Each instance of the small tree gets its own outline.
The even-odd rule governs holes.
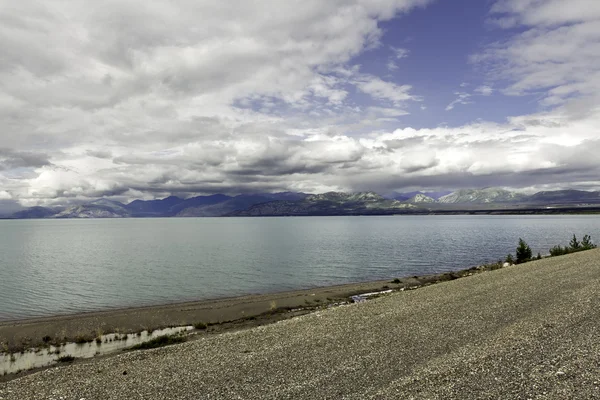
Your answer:
[[[576,236],[574,233],[573,236],[570,242],[570,248],[574,251],[576,251],[580,249],[581,245],[577,240]]]
[[[540,252],[538,252],[537,257],[536,256],[537,260],[541,260],[542,258],[542,256]]]
[[[596,245],[591,241],[591,237],[590,236],[586,234],[583,238],[581,244],[582,249],[586,249],[585,250],[596,248]]]
[[[520,237],[518,246],[516,250],[516,263],[518,264],[523,263],[529,261],[532,257],[532,251],[528,244],[522,239]]]

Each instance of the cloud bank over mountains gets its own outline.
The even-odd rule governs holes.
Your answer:
[[[420,92],[419,83],[403,79],[402,61],[416,52],[404,38],[390,37],[382,27],[387,22],[406,23],[414,12],[427,13],[437,2],[421,0],[287,1],[226,2],[208,1],[107,1],[92,5],[65,1],[37,2],[27,0],[0,4],[0,125],[0,207],[64,204],[106,196],[124,201],[221,192],[227,194],[292,190],[315,193],[333,190],[385,192],[413,188],[455,188],[487,186],[596,189],[600,187],[600,19],[600,3],[592,0],[570,1],[568,9],[559,1],[496,1],[480,22],[500,38],[483,44],[477,53],[465,54],[465,66],[485,75],[485,84],[461,87],[457,101],[448,111],[440,108],[439,113],[469,112],[469,101],[496,96],[507,102],[519,96],[535,95],[538,112],[521,115],[506,115],[505,123],[491,122],[473,112],[470,123],[463,126],[408,126],[402,118],[429,108],[429,99]],[[379,71],[357,62],[357,58],[378,51],[388,51]]]

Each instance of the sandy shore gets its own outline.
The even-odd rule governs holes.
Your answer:
[[[420,289],[393,293],[367,302],[325,309],[268,325],[207,336],[185,343],[153,350],[132,352],[58,368],[53,368],[0,384],[0,396],[3,400],[24,399],[217,399],[312,399],[316,398],[375,399],[600,399],[600,335],[600,249],[551,258],[427,286]]]
[[[44,341],[56,344],[73,341],[83,338],[91,341],[100,334],[115,333],[132,333],[174,326],[192,325],[199,322],[210,324],[208,332],[215,333],[260,325],[299,315],[327,305],[347,301],[352,295],[383,290],[407,288],[449,279],[472,270],[450,274],[441,274],[404,278],[395,284],[391,280],[366,282],[276,293],[191,302],[103,311],[30,319],[0,322],[0,351],[18,352],[24,349],[44,345]]]

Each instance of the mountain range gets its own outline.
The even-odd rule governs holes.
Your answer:
[[[175,196],[154,200],[135,200],[127,204],[104,198],[99,199],[83,204],[62,208],[33,207],[14,213],[9,217],[14,219],[37,218],[119,218],[142,217],[209,217],[232,216],[278,216],[400,214],[485,211],[489,212],[513,210],[539,210],[575,208],[600,206],[600,192],[572,190],[542,191],[531,195],[495,188],[463,189],[452,192],[424,192],[394,193],[385,197],[373,192],[346,193],[340,192],[331,192],[320,194],[311,194],[290,192],[274,193],[245,194],[234,196],[219,194],[192,197],[185,199]]]

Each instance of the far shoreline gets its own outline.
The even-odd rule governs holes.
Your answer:
[[[54,218],[50,217],[40,218],[16,218],[8,216],[0,216],[0,220],[88,220],[92,219],[103,220],[118,219],[116,220],[131,219],[170,219],[207,218],[262,218],[285,217],[320,217],[365,216],[406,216],[449,215],[538,215],[596,215],[600,214],[600,206],[575,206],[571,207],[559,206],[547,206],[543,207],[535,207],[513,208],[504,209],[500,208],[483,208],[463,209],[459,208],[439,209],[393,210],[357,210],[356,212],[336,213],[284,214],[246,215],[240,212],[216,216],[142,216],[108,217],[81,218],[77,217],[65,218]]]

